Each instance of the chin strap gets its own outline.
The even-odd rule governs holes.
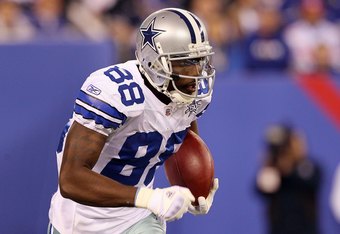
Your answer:
[[[170,91],[169,94],[172,101],[177,104],[182,105],[189,104],[193,102],[195,98],[191,97],[187,97],[182,95],[176,91],[174,90],[172,91]]]

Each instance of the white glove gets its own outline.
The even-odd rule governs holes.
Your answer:
[[[192,214],[196,215],[207,214],[209,211],[214,199],[214,196],[219,186],[219,182],[218,178],[214,178],[213,185],[207,198],[205,198],[202,196],[201,195],[198,199],[198,206],[196,206],[190,205],[188,211]]]
[[[161,189],[153,189],[142,187],[137,190],[135,201],[135,206],[137,207],[146,208],[153,212],[157,216],[162,218],[167,221],[179,219],[188,211],[188,208],[195,199],[194,197],[188,188],[177,186],[172,186],[167,188]]]

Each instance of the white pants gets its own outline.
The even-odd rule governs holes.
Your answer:
[[[157,217],[157,216],[152,213],[152,214],[141,220],[132,226],[122,233],[123,234],[145,234],[149,233],[156,234],[165,234],[166,232],[166,223],[165,221],[158,218]],[[56,230],[52,225],[51,222],[48,226],[48,230],[47,234],[62,234]]]

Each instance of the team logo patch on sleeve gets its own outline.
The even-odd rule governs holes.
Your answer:
[[[95,95],[99,95],[101,92],[101,90],[93,85],[91,83],[86,89],[87,91]]]

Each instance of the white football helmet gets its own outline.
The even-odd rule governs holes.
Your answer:
[[[212,91],[215,78],[215,70],[211,65],[212,48],[209,43],[207,33],[205,27],[199,18],[190,12],[182,9],[172,8],[167,8],[158,11],[152,14],[145,19],[141,25],[137,34],[136,56],[140,66],[140,71],[143,73],[154,88],[168,96],[174,102],[180,104],[186,104],[190,103],[194,100],[206,97],[210,95]],[[200,66],[199,72],[199,76],[190,76],[182,74],[174,74],[172,67],[173,60],[180,61],[183,66],[195,64]],[[195,87],[196,91],[190,94],[183,92],[177,87],[174,81],[179,78],[183,78],[192,79],[196,82]],[[169,91],[168,87],[171,83],[173,88]]]

